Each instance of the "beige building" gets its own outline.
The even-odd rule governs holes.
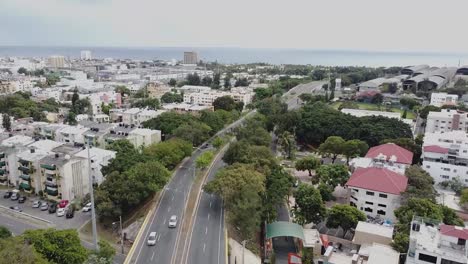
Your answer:
[[[191,52],[184,52],[184,64],[197,64],[198,62],[198,56],[197,52],[193,51],[189,51]]]
[[[49,67],[58,68],[63,68],[65,65],[65,60],[64,56],[53,55],[55,56],[50,56],[48,59],[48,63]]]
[[[161,99],[162,96],[166,93],[171,91],[171,89],[169,86],[162,84],[158,83],[150,82],[147,86],[148,97],[153,98]]]
[[[366,244],[371,245],[374,243],[385,245],[389,245],[392,241],[393,231],[393,227],[389,227],[387,226],[359,221],[357,226],[355,230],[355,234],[353,239],[353,243],[361,246]]]
[[[2,80],[0,80],[0,94],[10,94],[16,92],[16,87],[13,82]]]

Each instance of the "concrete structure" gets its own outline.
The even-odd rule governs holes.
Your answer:
[[[127,139],[136,147],[144,146],[148,146],[152,144],[157,143],[161,141],[161,131],[141,128],[137,128],[128,133],[130,134],[129,135]]]
[[[389,246],[391,244],[393,235],[393,227],[359,221],[357,227],[356,225],[355,233],[352,243],[359,245],[371,245],[374,243],[376,243]]]
[[[61,68],[65,67],[65,58],[64,56],[54,55],[55,56],[50,56],[48,59],[48,66],[54,68]]]
[[[17,162],[17,154],[26,150],[27,150],[27,145],[34,143],[34,139],[28,136],[16,135],[3,140],[0,145],[0,185],[9,185],[18,186],[20,178],[19,177]]]
[[[16,86],[15,86],[14,82],[2,80],[0,80],[0,95],[3,95],[15,93],[17,90]]]
[[[150,119],[154,118],[167,111],[165,110],[156,110],[144,109],[136,108],[132,108],[122,112],[122,120],[121,122],[126,125],[139,126],[144,122]]]
[[[206,106],[196,105],[184,103],[172,103],[170,104],[166,104],[161,107],[166,110],[171,111],[175,111],[181,113],[189,113],[193,114],[198,115],[203,111],[213,111],[213,107],[211,106]]]
[[[116,152],[114,151],[102,149],[100,148],[92,147],[90,148],[91,164],[91,171],[92,175],[93,183],[97,184],[101,184],[104,180],[104,176],[101,171],[103,166],[107,166],[111,159],[115,158]],[[88,149],[84,149],[76,154],[75,157],[80,157],[84,159],[88,159]]]
[[[354,206],[369,216],[389,220],[393,222],[397,219],[396,218],[393,211],[398,208],[400,203],[400,193],[406,191],[408,179],[403,175],[391,171],[384,168],[370,168],[359,168],[352,174],[346,185],[349,189],[350,195],[350,205]]]
[[[341,78],[336,78],[335,81],[335,90],[340,91],[342,88],[342,82]]]
[[[55,140],[58,142],[83,145],[86,143],[84,139],[84,133],[89,130],[89,128],[78,125],[79,126],[65,126],[60,129],[56,131]]]
[[[409,76],[413,76],[414,74],[419,72],[423,70],[429,69],[429,65],[417,65],[415,66],[410,66],[406,67],[401,70],[401,74],[407,75]]]
[[[84,50],[80,52],[80,56],[81,60],[92,60],[92,52],[89,50]]]
[[[415,217],[411,224],[409,248],[406,261],[407,264],[425,264],[429,263],[438,264],[463,264],[468,263],[468,246],[466,242],[468,239],[468,229],[456,226],[445,225],[435,220],[429,219],[424,219],[419,217]]]
[[[445,105],[457,105],[458,101],[458,95],[443,93],[433,93],[432,92],[431,97],[430,105],[435,105],[433,106],[441,107]]]
[[[426,171],[433,177],[435,182],[438,183],[456,178],[457,178],[466,186],[468,186],[468,137],[465,131],[454,131],[450,132],[425,133],[422,155],[421,157],[423,161],[422,168]]]
[[[249,90],[245,90],[238,89],[238,90],[229,92],[225,91],[210,90],[208,91],[200,92],[184,93],[183,99],[184,103],[194,104],[201,105],[206,105],[211,106],[217,98],[225,96],[229,96],[233,98],[235,102],[243,102],[244,106],[251,103],[254,93]]]
[[[442,68],[432,68],[428,69],[418,72],[413,73],[412,78],[408,79],[403,82],[403,90],[410,90],[414,92],[417,91],[433,91],[445,87],[454,77],[456,72],[456,68],[448,67]]]
[[[439,112],[429,112],[426,123],[425,133],[443,132],[456,131],[458,130],[463,131],[468,131],[468,113],[463,112],[455,110],[447,109],[443,109]]]
[[[367,168],[372,167],[385,168],[392,171],[403,175],[408,167],[412,165],[413,153],[395,144],[391,143],[386,143],[388,144],[384,144],[370,148],[365,156],[366,157],[361,157],[355,158],[350,161],[350,166],[353,170],[359,168]]]
[[[171,92],[171,87],[164,84],[154,82],[150,82],[149,84],[148,82],[147,89],[148,97],[153,98],[161,99],[161,98],[165,93],[170,92]]]
[[[189,51],[191,52],[184,52],[184,58],[183,63],[189,65],[194,65],[198,64],[198,60],[199,61],[197,52],[193,51]]]
[[[400,259],[400,253],[396,251],[391,247],[387,245],[377,244],[379,243],[375,243],[370,246],[365,246],[360,248],[359,253],[360,258],[363,264],[398,264]],[[357,263],[362,263],[358,261]],[[353,263],[352,260],[352,258],[351,263]]]

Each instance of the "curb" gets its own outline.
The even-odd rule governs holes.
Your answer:
[[[8,211],[22,215],[35,219],[40,221],[45,222],[49,224],[54,224],[51,221],[38,217],[22,212],[20,212],[16,211],[4,206],[0,205],[0,208],[4,209],[8,209],[6,210]]]
[[[229,248],[228,244],[229,240],[228,233],[225,223],[225,215],[223,218],[225,240],[225,264],[228,264],[229,262]],[[223,209],[224,211],[224,208]]]

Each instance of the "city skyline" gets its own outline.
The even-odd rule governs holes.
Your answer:
[[[68,0],[64,1],[52,0],[37,1],[25,0],[8,0],[0,2],[0,22],[8,26],[0,28],[0,34],[9,37],[0,39],[0,46],[67,46],[110,47],[225,47],[285,49],[351,50],[374,51],[468,53],[468,39],[458,32],[457,25],[463,25],[463,11],[468,7],[468,3],[461,1],[452,1],[448,4],[437,1],[392,1],[391,5],[378,1],[363,0],[358,2],[340,1],[297,1],[293,3],[274,1],[262,1],[248,2],[244,0],[220,4],[214,0],[161,2],[145,0],[129,1],[123,0],[107,1]]]

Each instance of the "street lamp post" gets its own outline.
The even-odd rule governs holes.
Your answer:
[[[87,145],[88,165],[88,170],[89,190],[91,202],[91,206],[92,224],[93,239],[95,250],[98,251],[99,247],[97,239],[97,228],[96,219],[95,206],[93,188],[93,179],[91,171],[91,166],[90,145],[90,138],[88,138]]]
[[[120,214],[119,218],[119,222],[120,236],[121,249],[121,253],[124,254],[124,239],[123,234],[122,221],[122,217]],[[113,228],[117,222],[113,222],[113,224],[112,222]]]

